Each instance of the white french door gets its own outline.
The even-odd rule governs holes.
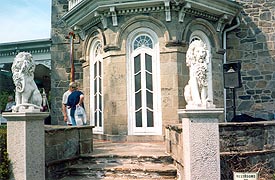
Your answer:
[[[128,135],[156,135],[161,134],[161,120],[160,103],[158,70],[157,61],[156,51],[153,47],[153,42],[151,38],[147,35],[140,35],[134,40],[131,54],[129,57],[129,77],[128,75],[130,90],[128,91],[129,101],[129,118],[128,122],[129,126]]]
[[[102,80],[103,82],[102,73],[102,60],[103,60],[101,52],[101,44],[97,41],[92,48],[91,53],[92,53],[90,57],[92,57],[90,67],[90,95],[90,108],[91,106],[90,113],[90,118],[92,122],[91,124],[95,126],[93,130],[94,134],[103,134],[103,122],[104,124],[103,117],[103,105]]]

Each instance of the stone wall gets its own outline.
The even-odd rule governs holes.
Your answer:
[[[259,170],[260,176],[263,176],[268,173],[264,171],[270,170],[274,170],[275,166],[275,140],[274,142],[275,134],[275,121],[266,121],[268,122],[240,123],[226,123],[220,124],[220,144],[221,170],[223,179],[232,179],[232,171],[237,171],[244,170],[249,171],[249,169]]]
[[[241,170],[241,166],[239,166],[241,163],[243,168],[247,168],[252,167],[258,163],[262,165],[262,171],[265,169],[275,169],[275,140],[274,142],[275,134],[275,121],[267,121],[265,122],[243,123],[219,123],[220,141],[221,172],[222,179],[232,179],[232,171],[236,170],[238,165],[239,170]],[[165,139],[166,143],[166,148],[167,152],[171,154],[175,161],[180,172],[183,172],[183,147],[182,143],[183,141],[181,124],[170,126],[166,126],[166,135]],[[234,162],[235,168],[233,165]]]
[[[228,33],[227,40],[227,58],[228,62],[237,60],[241,61],[242,65],[241,71],[243,87],[238,89],[236,98],[237,100],[237,114],[244,113],[254,117],[258,117],[270,120],[274,118],[275,103],[274,105],[275,91],[275,46],[274,42],[275,34],[275,13],[274,9],[275,5],[275,1],[261,0],[235,0],[244,6],[240,18],[240,26],[234,30]],[[228,107],[231,107],[232,94],[228,92],[227,97]],[[228,109],[230,120],[232,117],[232,110]]]
[[[73,127],[63,126],[65,127],[59,126],[45,126],[45,151],[46,177],[50,179],[50,178],[54,178],[58,177],[58,171],[62,176],[62,171],[66,167],[72,163],[76,163],[80,155],[90,153],[93,151],[93,139],[92,126],[85,126]],[[55,175],[57,177],[50,177]]]
[[[62,96],[64,92],[68,90],[69,82],[70,84],[70,73],[71,69],[70,58],[70,41],[68,36],[71,29],[66,26],[60,19],[67,11],[68,7],[68,0],[52,0],[52,5],[51,38],[52,42],[51,53],[51,59],[52,57],[51,66],[51,114],[52,124],[58,124],[62,125],[66,123],[64,123],[61,109],[62,103]],[[79,59],[81,52],[79,45],[79,40],[78,36],[75,36],[74,45],[74,53],[75,75],[75,80],[81,82],[81,89],[82,85],[83,73],[82,64]]]

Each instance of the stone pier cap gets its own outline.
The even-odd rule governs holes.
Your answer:
[[[179,117],[180,119],[185,118],[203,118],[207,117],[212,118],[217,118],[222,114],[224,113],[224,108],[215,108],[205,109],[201,109],[197,108],[199,109],[179,109],[178,111]]]
[[[5,112],[1,115],[7,119],[7,121],[21,121],[33,119],[32,120],[38,119],[36,120],[41,120],[41,117],[45,117],[46,118],[49,114],[49,112]],[[20,117],[22,118],[17,118]]]

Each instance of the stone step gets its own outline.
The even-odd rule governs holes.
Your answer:
[[[69,165],[54,172],[55,179],[68,180],[93,180],[97,179],[116,180],[129,180],[133,179],[140,180],[159,179],[173,180],[177,179],[177,171],[174,165],[174,160],[165,151],[165,145],[163,141],[146,143],[142,142],[114,142],[98,140],[94,140],[94,150],[91,154],[82,155],[77,160],[77,162],[73,162]]]
[[[129,163],[134,163],[149,162],[158,163],[171,164],[173,163],[173,159],[171,156],[167,155],[152,156],[136,155],[105,155],[101,156],[97,155],[93,155],[87,154],[88,155],[83,155],[79,158],[78,162],[83,164],[84,163],[100,163],[104,162],[105,163],[114,162]]]
[[[100,157],[94,158],[87,156],[80,159],[78,164],[73,165],[68,168],[66,178],[62,178],[62,180],[68,180],[73,177],[79,179],[79,178],[84,180],[85,178],[90,179],[151,179],[176,179],[177,171],[174,165],[173,165],[169,156],[160,158],[156,157]]]
[[[100,180],[98,179],[103,180],[151,180],[153,179],[149,177],[135,178],[119,177],[109,177],[97,178],[86,176],[74,176],[72,177],[67,177],[60,179],[63,180]],[[161,178],[157,178],[154,180],[163,180],[161,179],[170,180],[175,180],[176,178],[163,177]]]

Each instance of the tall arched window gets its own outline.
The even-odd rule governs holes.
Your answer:
[[[129,88],[128,88],[129,120],[128,118],[129,129],[128,133],[135,135],[145,135],[161,134],[161,124],[160,101],[160,89],[159,66],[159,54],[157,37],[154,32],[148,33],[148,30],[141,29],[137,30],[130,35],[128,39],[128,46],[130,46],[128,50],[128,84]]]
[[[103,74],[102,69],[103,69],[102,64],[103,59],[102,56],[102,46],[100,42],[101,41],[94,41],[92,44],[90,52],[90,109],[90,118],[92,122],[93,123],[91,124],[95,126],[94,131],[94,133],[103,134],[103,93],[102,84],[103,79],[102,74]]]

